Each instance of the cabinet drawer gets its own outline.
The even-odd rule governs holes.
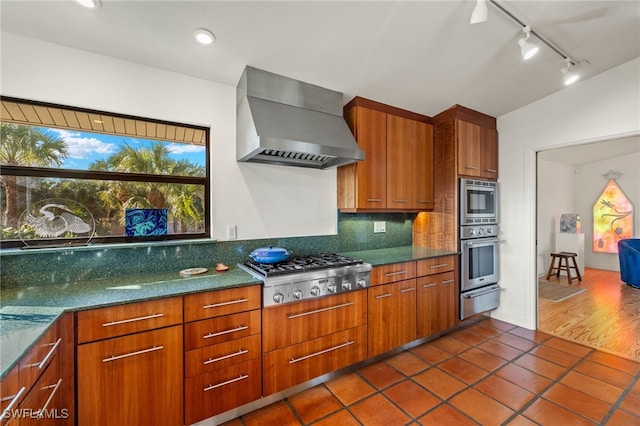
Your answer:
[[[82,343],[154,329],[182,323],[182,298],[174,297],[121,305],[78,312],[77,317],[77,323],[78,343]]]
[[[49,364],[59,359],[63,346],[69,342],[65,340],[74,336],[65,336],[64,341],[59,331],[57,320],[36,343],[32,349],[22,358],[19,364],[20,371],[19,372],[20,385],[30,389],[37,379],[42,374]]]
[[[63,378],[57,363],[53,363],[46,369],[37,381],[20,406],[20,410],[27,414],[20,421],[20,426],[32,425],[36,425],[40,426],[72,423],[69,419],[70,416],[69,407],[63,407]],[[38,418],[38,412],[42,413],[43,418]]]
[[[190,350],[224,342],[260,333],[261,331],[261,315],[260,310],[254,310],[252,311],[239,313],[185,324],[185,350]]]
[[[412,261],[408,262],[377,266],[373,267],[371,274],[371,285],[376,285],[404,280],[414,278],[416,275],[416,262]]]
[[[261,356],[261,336],[258,334],[251,336],[201,348],[192,350],[185,353],[185,376],[189,377],[208,372],[259,357]]]
[[[424,259],[417,261],[417,277],[452,271],[455,269],[457,256],[451,255],[453,256],[446,256],[428,259]]]
[[[191,424],[261,398],[261,358],[257,358],[212,372],[185,379],[186,404],[185,409],[185,424]]]
[[[359,327],[326,336],[264,354],[263,359],[263,365],[264,395],[270,395],[327,373],[335,371],[366,359],[367,347],[367,327],[364,325]]]
[[[20,386],[19,379],[19,366],[16,366],[10,370],[0,383],[0,399],[2,412],[6,409],[10,411],[18,408],[18,404],[23,400],[27,393],[28,388],[24,386]],[[17,425],[20,420],[16,418],[0,418],[0,423],[2,426],[9,425]]]
[[[189,295],[184,297],[184,321],[187,322],[209,318],[257,309],[261,308],[261,294],[262,290],[261,286],[248,286],[236,288]]]
[[[280,348],[361,325],[367,322],[367,290],[363,289],[317,299],[266,308],[262,310],[263,324],[262,334],[263,338],[263,352],[268,352]]]

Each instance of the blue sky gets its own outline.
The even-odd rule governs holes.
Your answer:
[[[86,170],[91,163],[97,160],[105,159],[117,152],[126,143],[132,147],[150,147],[155,141],[145,139],[85,132],[73,130],[55,129],[44,129],[66,142],[68,155],[62,167],[66,168]],[[193,163],[205,167],[205,146],[160,141],[165,144],[170,152],[171,157],[177,160],[185,159]]]

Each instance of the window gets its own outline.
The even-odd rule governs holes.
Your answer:
[[[81,244],[101,242],[147,241],[161,239],[185,239],[209,237],[209,182],[208,128],[35,102],[3,97],[0,119],[1,238],[2,247]]]

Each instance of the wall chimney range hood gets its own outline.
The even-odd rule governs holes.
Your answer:
[[[253,162],[323,169],[347,164],[364,159],[364,152],[359,148],[342,115],[342,93],[299,81],[252,67],[246,66],[236,90],[237,114],[236,120],[237,132],[237,162]]]

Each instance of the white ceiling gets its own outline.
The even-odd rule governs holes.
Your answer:
[[[544,45],[536,57],[525,63],[520,56],[517,41],[522,35],[521,27],[490,4],[488,22],[469,25],[474,1],[144,1],[103,0],[101,9],[87,10],[72,1],[0,0],[2,30],[235,86],[245,66],[250,65],[343,92],[346,101],[357,95],[427,115],[432,116],[457,103],[497,117],[564,88],[561,81],[562,57]],[[499,2],[507,9],[581,63],[580,69],[585,79],[640,56],[640,1],[512,1]],[[217,40],[213,46],[198,46],[192,39],[192,30],[204,26],[215,33]]]
[[[577,167],[587,164],[640,152],[640,136],[626,138],[585,144],[576,146],[556,149],[545,151],[538,153],[538,158],[549,161],[567,165]]]

